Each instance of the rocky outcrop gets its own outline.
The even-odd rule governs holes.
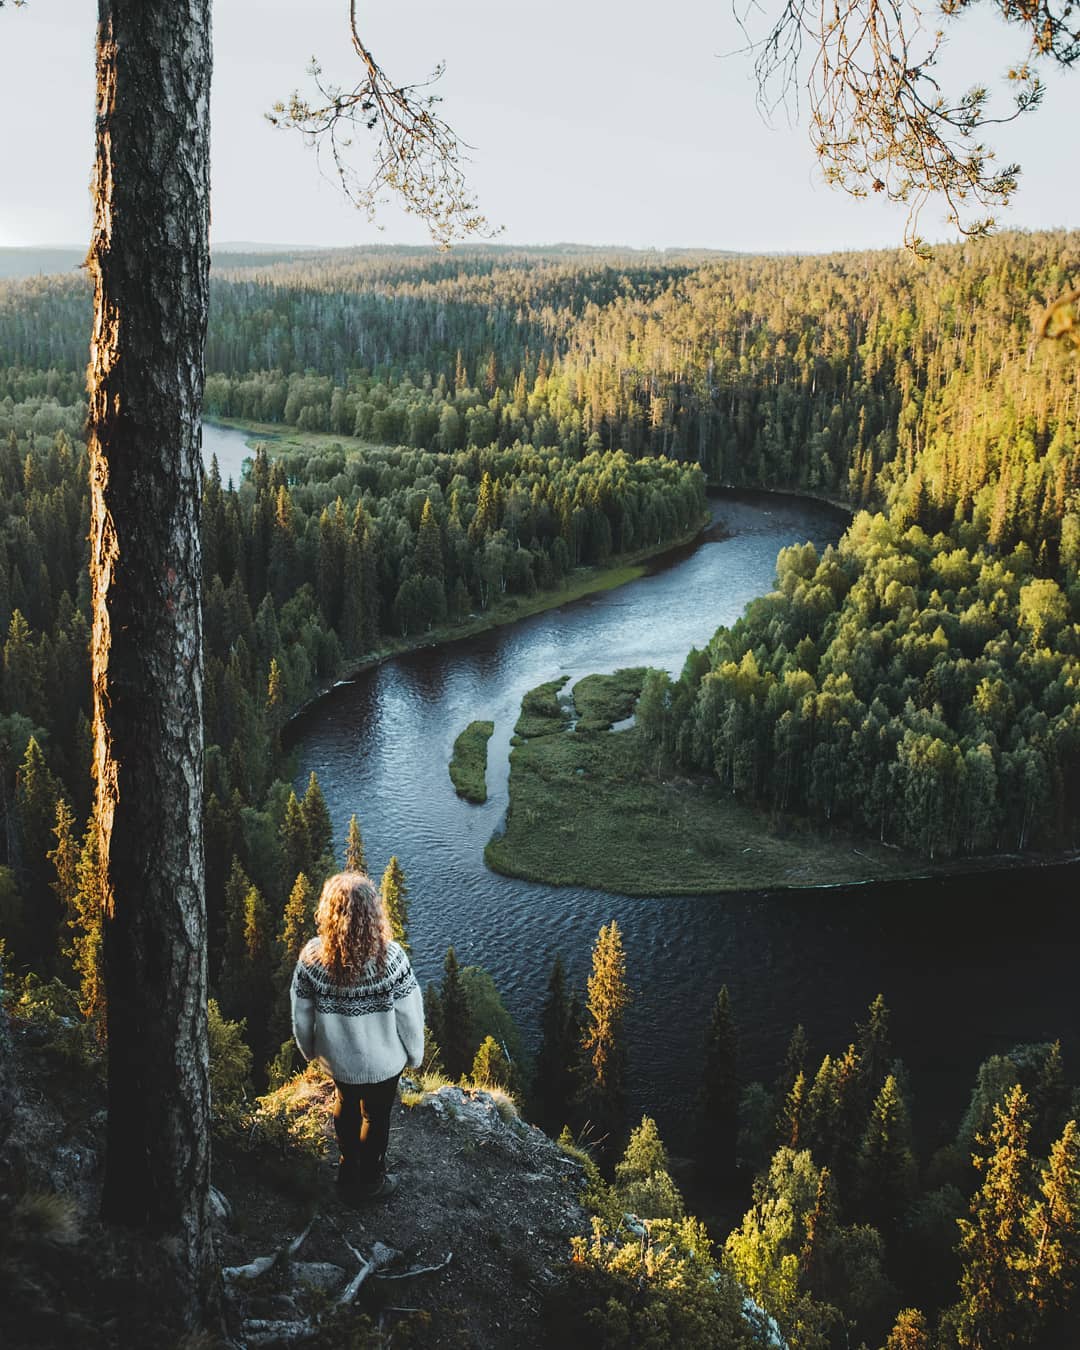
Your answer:
[[[309,1223],[290,1228],[297,1207],[274,1188],[248,1189],[242,1176],[217,1178],[232,1213],[218,1237],[225,1263],[234,1334],[240,1343],[255,1346],[291,1344],[365,1307],[386,1330],[406,1318],[426,1328],[422,1343],[525,1348],[546,1346],[545,1315],[549,1299],[558,1289],[572,1234],[588,1232],[590,1220],[576,1198],[583,1181],[580,1167],[543,1133],[520,1120],[505,1101],[485,1092],[445,1086],[408,1107],[396,1106],[390,1142],[390,1169],[399,1177],[399,1189],[386,1201],[358,1211],[347,1208],[337,1197],[332,1160],[321,1164],[308,1192],[316,1211]]]
[[[389,1163],[400,1185],[387,1200],[356,1211],[339,1199],[328,1080],[304,1077],[293,1095],[306,1148],[282,1148],[282,1136],[246,1126],[215,1144],[211,1209],[226,1293],[229,1342],[232,1347],[310,1344],[317,1347],[357,1343],[366,1317],[373,1346],[399,1329],[410,1345],[530,1349],[549,1345],[547,1314],[560,1295],[572,1235],[588,1233],[591,1221],[576,1198],[584,1183],[582,1168],[543,1133],[519,1119],[507,1097],[449,1086],[428,1093],[406,1079],[393,1115]],[[101,1065],[60,1053],[37,1025],[0,1021],[0,1279],[7,1292],[0,1305],[0,1342],[42,1347],[76,1343],[88,1350],[113,1350],[146,1342],[157,1316],[161,1275],[141,1257],[138,1235],[108,1228],[99,1219],[105,1112]]]

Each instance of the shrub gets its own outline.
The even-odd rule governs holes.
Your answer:
[[[252,1065],[252,1052],[245,1042],[246,1020],[230,1021],[223,1018],[216,1000],[210,999],[208,1005],[208,1027],[210,1066],[210,1081],[212,1106],[215,1113],[222,1114],[235,1110],[246,1097],[250,1084],[250,1073]]]

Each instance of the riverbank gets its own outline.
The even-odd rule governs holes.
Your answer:
[[[461,619],[433,626],[421,634],[387,640],[379,648],[358,661],[347,663],[335,677],[321,682],[307,700],[290,715],[290,723],[307,713],[335,687],[399,655],[419,649],[447,644],[566,605],[587,596],[615,589],[644,576],[649,562],[690,546],[710,524],[711,512],[684,534],[666,542],[612,558],[604,568],[577,568],[556,589],[537,591],[533,596],[506,596],[487,609]]]
[[[747,487],[728,482],[709,480],[706,484],[706,491],[712,493],[728,493],[737,494],[744,498],[751,498],[756,495],[800,501],[811,501],[830,508],[850,523],[861,509],[877,510],[881,507],[859,507],[843,499],[803,489],[780,487]]]
[[[612,676],[588,676],[571,691],[579,717],[575,730],[556,728],[522,741],[510,753],[509,804],[503,833],[492,838],[483,854],[489,867],[504,875],[558,886],[582,886],[629,896],[666,896],[826,888],[928,878],[1038,865],[1047,859],[1000,856],[935,862],[845,832],[823,834],[809,822],[789,817],[781,821],[739,801],[720,785],[656,773],[654,752],[636,727],[599,731],[594,709],[602,706],[612,721],[625,716],[635,671],[621,671]]]

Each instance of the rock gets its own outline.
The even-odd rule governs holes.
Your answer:
[[[377,1270],[381,1270],[390,1265],[401,1256],[401,1252],[379,1241],[375,1241],[371,1248],[370,1259]]]
[[[343,1286],[347,1278],[346,1271],[339,1266],[327,1261],[315,1261],[311,1262],[294,1262],[292,1267],[297,1280],[301,1283],[324,1292],[330,1292]]]
[[[312,1325],[305,1321],[253,1319],[244,1320],[242,1344],[249,1347],[262,1346],[273,1346],[291,1342],[298,1343],[311,1338]]]

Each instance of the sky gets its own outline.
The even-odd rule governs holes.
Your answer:
[[[468,180],[485,214],[509,244],[577,243],[801,252],[900,245],[906,210],[877,200],[857,201],[823,184],[804,123],[767,125],[756,110],[751,63],[729,5],[687,0],[546,0],[542,7],[489,0],[386,0],[360,9],[362,34],[385,70],[401,84],[421,79],[441,60],[446,63],[440,112],[471,148]],[[381,231],[347,203],[296,134],[273,129],[263,117],[275,101],[311,86],[305,70],[313,54],[341,85],[355,82],[345,0],[215,0],[212,111],[212,240],[319,246],[428,242],[424,226],[391,206],[380,213]],[[0,246],[86,244],[90,228],[89,180],[93,148],[93,46],[97,7],[93,0],[32,0],[0,12]],[[1019,160],[1024,169],[1013,205],[999,215],[1003,227],[1080,227],[1080,184],[1073,141],[1080,73],[1050,70],[1042,109],[993,135],[999,161]],[[988,16],[962,16],[944,73],[955,72],[956,87],[994,79],[1024,55],[1021,38]],[[941,212],[926,211],[920,229],[930,240],[955,237]]]

